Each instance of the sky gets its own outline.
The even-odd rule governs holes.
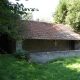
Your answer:
[[[25,8],[38,8],[39,10],[40,11],[36,11],[32,12],[33,16],[34,21],[35,20],[38,19],[42,20],[43,19],[47,19],[51,21],[53,21],[52,15],[55,11],[56,8],[59,3],[59,0],[26,0],[28,1],[24,0],[21,0],[17,2],[22,3],[23,3]],[[8,0],[11,2],[15,3],[15,0]]]

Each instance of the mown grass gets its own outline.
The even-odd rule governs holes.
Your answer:
[[[44,64],[32,63],[28,63],[24,60],[20,60],[11,55],[7,54],[0,54],[0,80],[80,80],[80,58],[78,57],[69,58],[63,59],[58,59]]]

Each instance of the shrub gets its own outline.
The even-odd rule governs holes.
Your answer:
[[[17,50],[14,54],[14,56],[20,59],[26,59],[26,55],[25,57],[26,53],[24,50]]]

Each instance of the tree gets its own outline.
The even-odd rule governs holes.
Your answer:
[[[22,22],[21,23],[19,22],[23,19],[23,15],[27,15],[26,16],[27,19],[30,19],[28,15],[26,12],[27,10],[24,6],[23,4],[19,4],[19,3],[14,4],[10,2],[7,0],[0,0],[0,52],[3,53],[8,52],[6,53],[11,53],[15,52],[16,48],[15,50],[16,43],[14,42],[18,39],[20,39],[19,30],[20,32],[20,27],[23,26],[24,26]],[[28,18],[27,17],[28,16]]]
[[[28,10],[28,9],[32,11],[38,11],[38,9],[34,8],[25,8],[23,4],[19,4],[19,3],[14,4],[10,2],[7,0],[0,0],[0,36],[4,34],[6,34],[9,38],[16,39],[19,37],[18,33],[18,29],[21,25],[16,24],[18,20],[24,19],[23,18],[24,14],[25,15],[25,19],[30,20],[31,20],[33,16],[31,15],[33,14],[29,14],[25,12]],[[20,0],[16,0],[18,1]]]
[[[80,0],[60,0],[60,2],[56,10],[54,16],[53,14],[54,20],[57,24],[58,23],[68,24],[72,26],[76,32],[77,31],[80,32]]]
[[[61,0],[56,10],[54,15],[54,19],[56,23],[65,23],[65,17],[67,14],[67,10],[66,1],[65,0]]]
[[[21,15],[26,14],[25,9],[23,5],[23,4],[16,3],[16,4],[11,3],[7,0],[0,0],[0,36],[4,34],[5,34],[9,37],[15,39],[18,37],[18,26],[16,26],[16,21],[19,20],[20,20],[21,16]]]

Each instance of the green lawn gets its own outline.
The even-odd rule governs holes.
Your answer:
[[[77,59],[76,57],[63,59],[58,59],[54,61],[49,62],[44,64],[32,63],[28,63],[25,61],[20,60],[15,58],[11,55],[7,54],[3,55],[0,54],[0,80],[80,80],[80,60],[79,56]]]

